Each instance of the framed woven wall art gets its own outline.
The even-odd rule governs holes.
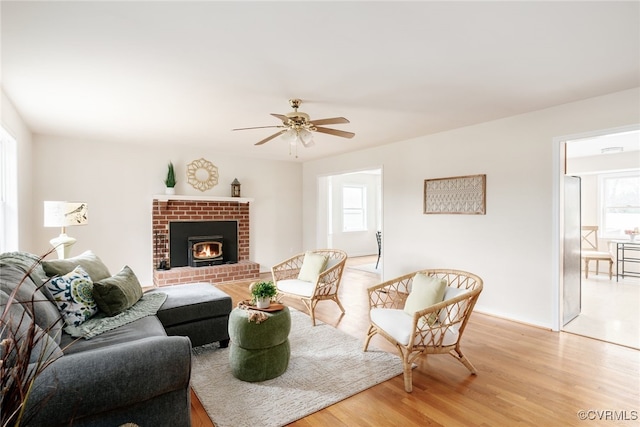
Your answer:
[[[486,214],[486,174],[476,175],[442,178],[424,180],[424,214],[478,214],[482,215]]]

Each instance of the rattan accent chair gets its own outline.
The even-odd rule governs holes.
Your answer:
[[[318,302],[325,300],[335,301],[344,315],[345,311],[338,297],[339,288],[347,257],[347,253],[337,249],[318,249],[307,252],[326,256],[328,260],[325,268],[313,282],[299,280],[298,278],[306,253],[298,254],[272,267],[272,277],[279,294],[299,298],[308,310],[311,318],[311,322],[315,327],[315,308]]]
[[[404,382],[406,392],[412,392],[412,364],[419,355],[438,354],[449,354],[462,363],[472,374],[476,375],[476,369],[460,350],[460,343],[470,315],[483,288],[483,280],[475,274],[459,270],[439,269],[427,269],[404,275],[369,288],[368,287],[370,324],[364,346],[366,352],[371,339],[376,333],[385,338],[398,349],[403,365]],[[443,301],[417,312],[412,316],[406,313],[403,309],[417,272],[447,280]]]
[[[581,257],[584,262],[585,279],[588,279],[590,261],[595,260],[596,262],[596,274],[599,274],[599,261],[606,261],[609,265],[609,278],[611,281],[613,273],[614,257],[610,252],[598,250],[598,226],[581,226]]]

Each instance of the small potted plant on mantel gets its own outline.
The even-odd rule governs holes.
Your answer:
[[[265,309],[270,307],[271,298],[275,297],[278,291],[272,281],[261,281],[259,282],[255,282],[250,285],[250,291],[253,299],[253,303],[258,307],[256,308]]]
[[[167,176],[164,182],[166,187],[165,190],[165,194],[170,195],[174,195],[175,193],[175,188],[176,182],[174,170],[174,166],[173,166],[172,162],[169,162],[168,167]]]

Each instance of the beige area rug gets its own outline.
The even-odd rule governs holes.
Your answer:
[[[291,352],[290,362],[287,371],[279,377],[259,383],[250,383],[241,381],[232,376],[228,363],[229,349],[219,349],[216,344],[195,348],[192,375],[192,386],[216,427],[268,426],[282,426],[297,420],[396,376],[402,374],[402,364],[398,356],[369,347],[369,351],[362,352],[363,339],[357,339],[328,325],[318,322],[316,327],[311,326],[310,318],[305,314],[290,308],[292,320],[292,330],[289,337]]]

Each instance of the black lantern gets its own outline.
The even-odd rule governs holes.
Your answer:
[[[231,184],[231,196],[234,197],[239,197],[241,196],[241,192],[240,188],[241,186],[240,182],[236,179],[234,179],[234,180]]]

